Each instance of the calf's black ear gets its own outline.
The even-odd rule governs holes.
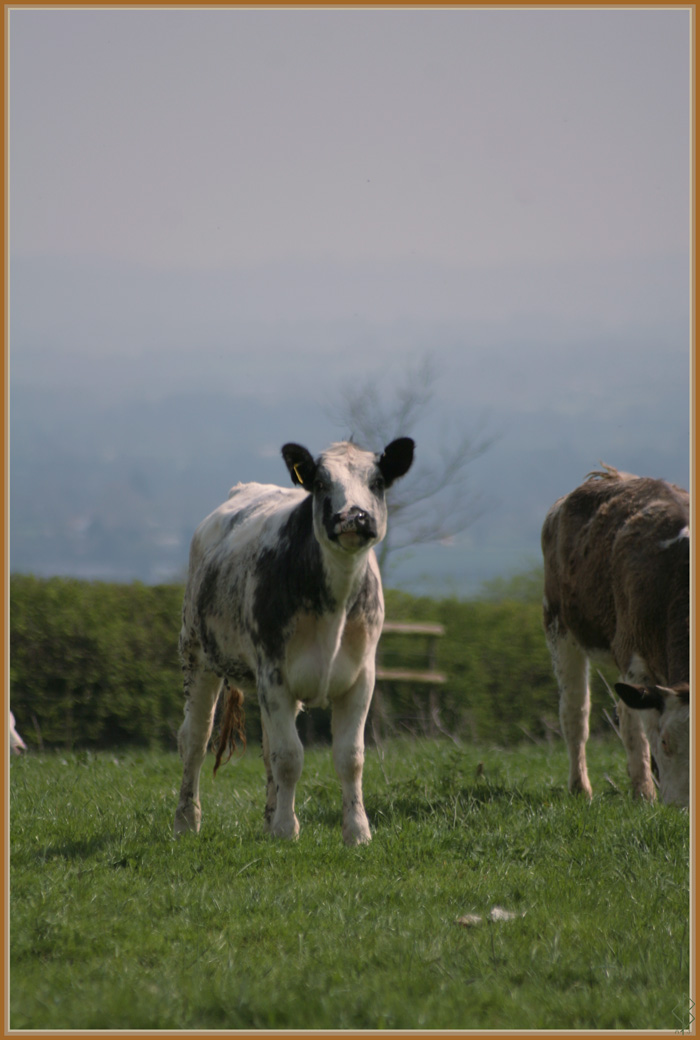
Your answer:
[[[665,700],[661,690],[655,686],[645,686],[618,682],[614,685],[616,691],[627,706],[636,710],[656,710],[660,713],[664,711]]]
[[[304,490],[311,491],[313,486],[316,470],[316,464],[312,456],[305,447],[292,443],[287,443],[281,449],[282,455],[292,478],[294,484],[302,486]]]
[[[403,476],[409,469],[413,461],[415,444],[411,438],[403,437],[391,442],[384,450],[378,461],[378,465],[384,479],[387,489],[397,479]]]

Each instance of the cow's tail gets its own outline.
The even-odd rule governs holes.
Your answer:
[[[225,689],[218,744],[213,774],[215,776],[221,762],[223,754],[228,750],[228,762],[236,748],[235,734],[242,743],[243,750],[246,746],[246,741],[244,729],[245,721],[245,714],[243,708],[244,696],[241,690],[225,682]]]

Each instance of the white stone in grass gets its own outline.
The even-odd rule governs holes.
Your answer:
[[[473,914],[468,914],[457,918],[457,923],[466,927],[473,927],[479,925],[484,921],[481,915]]]
[[[498,906],[494,906],[489,913],[487,920],[494,922],[503,922],[513,920],[519,917],[525,916],[525,912],[519,913],[510,911]],[[481,915],[475,914],[469,914],[458,917],[455,922],[465,927],[474,927],[483,923],[484,919]]]
[[[489,916],[490,920],[496,922],[509,921],[524,916],[524,913],[518,913],[510,911],[498,906],[494,906],[491,910]]]

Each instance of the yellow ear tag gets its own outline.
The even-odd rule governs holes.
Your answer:
[[[293,469],[299,483],[299,484],[303,486],[303,480],[299,472],[298,465],[300,464],[296,463],[293,465]]]

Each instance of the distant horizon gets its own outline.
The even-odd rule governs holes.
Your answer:
[[[240,380],[237,359],[204,344],[197,357],[182,351],[165,363],[162,351],[146,351],[125,369],[119,357],[83,360],[79,370],[64,365],[70,353],[34,347],[42,363],[15,374],[10,384],[11,464],[11,560],[21,569],[47,573],[66,572],[152,581],[184,571],[189,539],[198,521],[224,499],[231,485],[241,479],[287,484],[279,449],[289,439],[306,444],[314,454],[349,432],[332,418],[350,378],[345,360],[316,372],[313,362],[283,347],[276,362],[270,350],[247,359],[247,378]],[[690,457],[689,354],[682,350],[680,333],[674,351],[643,343],[634,331],[624,331],[611,353],[610,344],[548,343],[516,353],[508,343],[495,341],[475,358],[457,346],[437,351],[435,399],[415,430],[418,459],[438,457],[440,442],[454,435],[495,436],[494,445],[468,467],[469,488],[486,499],[486,512],[451,547],[419,547],[389,570],[388,584],[419,593],[473,594],[482,582],[528,568],[539,556],[539,530],[548,506],[602,462],[688,486]],[[417,346],[411,359],[359,364],[352,350],[357,379],[377,375],[387,401],[404,368],[424,355]],[[259,393],[273,365],[279,367],[270,394]],[[43,503],[52,501],[50,532]],[[547,383],[540,379],[541,370],[550,370]],[[344,327],[328,323],[331,335]],[[93,531],[90,543],[79,532]],[[277,326],[283,340],[287,325]]]

